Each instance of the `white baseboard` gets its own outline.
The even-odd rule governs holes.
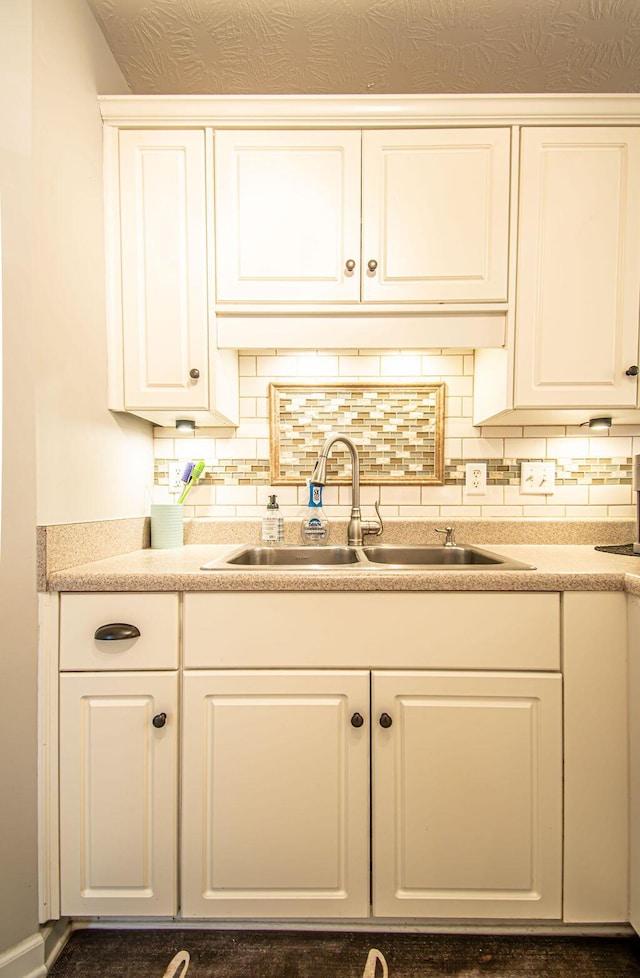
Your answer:
[[[0,954],[0,978],[44,978],[72,933],[71,921],[67,918],[63,918],[45,926],[38,932]]]
[[[41,931],[44,941],[44,962],[48,973],[73,932],[70,919],[66,917],[50,923],[43,927]]]
[[[44,941],[41,934],[37,933],[0,954],[0,978],[41,978],[47,974],[44,958]]]

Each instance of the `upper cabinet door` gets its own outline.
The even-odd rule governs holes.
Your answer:
[[[363,133],[363,207],[362,298],[366,301],[505,301],[507,296],[510,164],[510,129],[369,131]]]
[[[640,129],[623,127],[559,128],[526,128],[522,130],[519,235],[517,270],[515,407],[636,407],[636,379],[625,374],[628,367],[638,362],[638,308],[640,292]]]
[[[301,131],[227,132],[215,133],[217,260],[217,301],[357,301],[359,297],[360,211],[360,178],[361,132]]]
[[[120,202],[122,249],[122,287],[125,409],[179,408],[208,410],[208,324],[205,147],[203,131],[124,131],[120,132]]]

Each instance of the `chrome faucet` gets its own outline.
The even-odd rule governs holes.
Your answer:
[[[310,481],[314,484],[322,486],[326,485],[326,466],[328,455],[333,445],[339,442],[343,443],[350,452],[352,469],[351,494],[351,512],[347,532],[347,542],[349,546],[362,546],[364,535],[380,535],[383,530],[383,523],[380,513],[378,501],[374,503],[379,522],[374,520],[362,520],[360,506],[360,465],[357,449],[352,440],[343,435],[334,433],[328,436],[316,461]]]

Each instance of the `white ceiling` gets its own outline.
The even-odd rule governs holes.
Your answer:
[[[550,92],[640,92],[640,0],[88,0],[134,94],[457,93]]]

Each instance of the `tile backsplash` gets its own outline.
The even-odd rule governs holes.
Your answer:
[[[185,434],[166,428],[155,428],[155,499],[168,499],[169,462],[199,458],[206,462],[205,474],[191,491],[185,516],[222,517],[261,517],[269,493],[276,492],[284,517],[296,516],[307,499],[304,486],[269,486],[269,386],[270,382],[361,381],[412,382],[444,381],[446,385],[445,414],[445,484],[441,486],[400,485],[362,486],[362,503],[366,510],[379,497],[383,517],[466,517],[623,518],[635,516],[631,487],[631,456],[640,452],[640,427],[626,426],[596,434],[579,427],[474,427],[472,423],[473,389],[473,352],[457,350],[359,352],[355,351],[300,353],[269,351],[242,351],[239,357],[240,385],[240,424],[237,430],[204,428]],[[556,485],[551,495],[522,494],[520,490],[520,462],[526,460],[550,460],[556,462]],[[465,463],[472,461],[487,462],[486,495],[467,495],[464,487]],[[348,516],[350,486],[327,486],[323,494],[327,516]]]

